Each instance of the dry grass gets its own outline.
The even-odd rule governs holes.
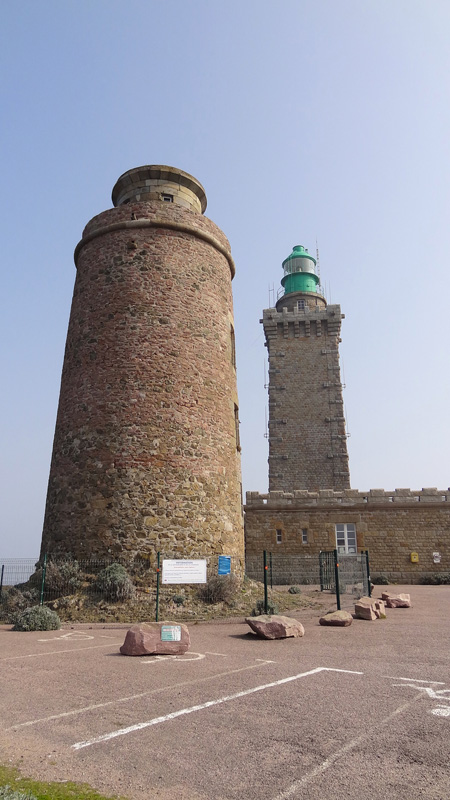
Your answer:
[[[249,616],[259,600],[264,600],[264,584],[246,579],[227,602],[210,603],[200,599],[198,588],[186,586],[180,587],[163,587],[160,592],[159,607],[159,619],[174,619],[182,621],[198,621]],[[85,594],[74,594],[48,603],[49,607],[56,610],[62,621],[79,622],[131,622],[155,619],[155,593],[137,589],[135,596],[128,601],[111,603],[91,597]],[[290,594],[287,587],[278,587],[268,591],[270,602],[276,606],[280,614],[306,610],[317,611],[318,615],[333,604],[333,596],[305,586],[301,594]]]

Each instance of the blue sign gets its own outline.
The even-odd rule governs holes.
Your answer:
[[[218,562],[218,575],[225,575],[230,574],[231,570],[231,557],[222,555],[219,555]]]

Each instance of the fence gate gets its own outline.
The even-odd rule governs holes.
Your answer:
[[[335,586],[335,568],[336,560],[334,551],[323,551],[319,553],[320,587],[321,591],[330,590],[334,590]]]
[[[341,598],[345,600],[345,595],[350,595],[352,599],[365,595],[370,597],[371,591],[370,585],[369,562],[368,550],[355,554],[339,554],[335,551],[322,551],[319,555],[320,583],[321,591],[328,590],[335,592],[338,575],[338,587]]]

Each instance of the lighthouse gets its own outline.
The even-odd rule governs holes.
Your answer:
[[[347,442],[339,359],[339,349],[342,315],[340,305],[328,305],[321,289],[316,260],[303,245],[296,245],[289,256],[283,261],[280,296],[275,307],[264,310],[262,319],[269,362],[269,491],[291,492],[297,490],[317,491],[321,489],[343,490],[350,487]]]

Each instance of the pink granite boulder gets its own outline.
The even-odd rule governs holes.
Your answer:
[[[360,619],[372,621],[377,619],[380,616],[376,614],[375,606],[375,602],[372,598],[368,597],[361,597],[355,604],[355,618]]]
[[[267,639],[278,639],[304,636],[305,631],[303,626],[300,622],[293,618],[279,615],[262,615],[254,617],[249,617],[244,620],[259,637]]]
[[[164,621],[166,622],[144,623],[133,625],[127,632],[124,643],[120,648],[120,653],[129,656],[154,655],[178,655],[183,654],[190,648],[190,635],[186,625],[180,623]]]
[[[351,614],[344,610],[339,611],[330,612],[319,619],[319,624],[325,626],[347,627],[352,624],[353,618]]]
[[[378,618],[384,619],[386,618],[385,607],[385,603],[384,601],[380,599],[376,599],[374,603],[374,609],[376,614]]]
[[[411,607],[410,594],[406,593],[400,594],[395,595],[387,593],[382,593],[382,599],[385,603],[387,608]]]

